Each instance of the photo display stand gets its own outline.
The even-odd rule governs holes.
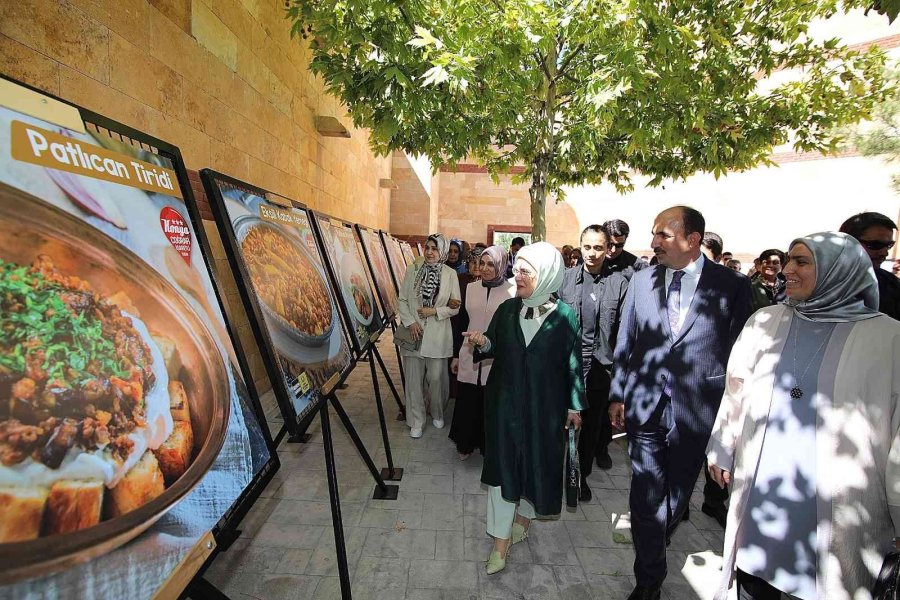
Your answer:
[[[399,289],[394,282],[388,258],[378,232],[357,224],[355,228],[364,252],[367,264],[381,304],[385,326],[390,326],[393,332],[397,329],[395,320],[398,303],[397,295]],[[405,387],[405,375],[398,346],[394,346],[401,378],[401,384]],[[374,355],[393,390],[393,385],[380,353]],[[395,420],[402,421],[406,419],[405,405],[399,413]]]
[[[350,583],[328,406],[334,409],[376,483],[373,499],[396,500],[399,486],[386,484],[335,392],[356,364],[350,340],[359,333],[341,312],[343,296],[327,269],[328,262],[325,244],[317,236],[311,213],[304,205],[211,170],[205,168],[200,174],[256,340],[267,368],[293,440],[303,442],[297,436],[305,431],[317,411],[321,422],[338,567],[343,598],[350,598]]]
[[[15,517],[17,522],[0,525],[0,587],[0,596],[121,597],[179,596],[191,579],[237,536],[236,526],[280,465],[242,348],[224,312],[204,230],[178,147],[4,77],[0,81],[0,285],[4,289],[3,319],[22,315],[15,295],[28,293],[33,309],[47,302],[40,334],[21,333],[44,344],[47,376],[35,375],[37,386],[47,385],[57,360],[67,365],[54,379],[53,390],[66,391],[66,413],[50,436],[57,436],[66,423],[77,422],[78,438],[57,460],[27,458],[32,473],[43,472],[41,481],[21,481],[17,490],[4,489],[2,520]],[[106,462],[115,450],[125,455],[118,481],[69,470],[85,454],[94,462]],[[4,338],[2,363],[15,377],[17,339]],[[35,418],[24,401],[0,419],[28,424]],[[135,419],[127,444],[116,450],[121,420]],[[129,502],[117,488],[123,483],[147,493],[141,501]],[[96,335],[114,325],[122,345],[106,343]],[[109,442],[91,444],[89,428]],[[133,577],[133,564],[141,563],[142,578]],[[63,313],[59,301],[71,302]]]
[[[402,253],[399,241],[391,236],[386,231],[379,231],[378,236],[388,261],[392,278],[398,293],[401,293],[401,290],[406,271],[406,263]],[[405,387],[405,371],[403,367],[398,348],[397,353],[398,361],[402,383]],[[396,323],[392,323],[392,330],[396,332]]]
[[[305,431],[316,413],[321,398],[320,389],[336,375],[341,381],[353,366],[350,346],[342,325],[332,285],[328,278],[308,213],[304,206],[214,171],[203,169],[201,178],[235,278],[237,286],[285,423],[285,429],[291,442],[303,442]],[[286,432],[280,432],[275,440],[277,444]]]
[[[338,295],[339,304],[351,335],[357,360],[365,358],[370,367],[373,389],[388,466],[380,472],[384,480],[397,481],[402,479],[403,469],[394,467],[379,384],[375,366],[375,359],[381,364],[383,374],[401,411],[405,408],[384,364],[377,347],[376,343],[384,327],[376,300],[374,287],[365,263],[364,252],[351,224],[318,212],[311,211],[316,231],[334,288],[340,291]]]
[[[403,256],[407,266],[415,261],[415,255],[409,242],[401,241],[401,247]]]

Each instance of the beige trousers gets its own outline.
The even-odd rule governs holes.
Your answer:
[[[448,399],[449,390],[448,365],[446,358],[427,358],[408,356],[403,356],[403,363],[405,374],[406,421],[410,428],[424,428],[426,420],[426,384],[429,398],[428,408],[434,420],[443,420],[443,412]]]

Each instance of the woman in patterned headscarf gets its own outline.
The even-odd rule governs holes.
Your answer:
[[[401,288],[398,311],[402,327],[408,327],[413,338],[421,342],[417,350],[400,349],[406,378],[405,393],[407,408],[407,420],[412,438],[422,437],[426,418],[426,407],[424,388],[427,379],[430,401],[430,409],[435,428],[440,429],[444,427],[443,410],[448,398],[448,359],[454,354],[450,318],[458,313],[460,302],[460,290],[456,271],[444,264],[450,244],[442,234],[431,234],[426,241],[423,256],[408,266]]]
[[[532,519],[538,516],[552,516],[561,513],[565,427],[580,427],[580,412],[584,403],[580,325],[574,310],[560,300],[552,299],[564,280],[564,266],[560,252],[548,242],[538,242],[519,249],[513,268],[517,297],[506,301],[496,310],[485,333],[470,331],[464,334],[475,348],[474,363],[494,359],[484,392],[485,416],[484,466],[481,479],[489,488],[487,507],[487,533],[494,538],[494,546],[486,565],[487,574],[493,574],[505,568],[509,546],[525,539]]]

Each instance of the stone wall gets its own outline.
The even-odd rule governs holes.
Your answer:
[[[291,40],[282,0],[20,0],[0,2],[0,72],[178,146],[190,170],[209,167],[294,199],[327,213],[377,228],[388,228],[390,191],[379,188],[379,179],[391,177],[391,158],[376,158],[369,149],[367,132],[353,129],[341,106],[306,69],[310,55],[300,40]],[[264,391],[269,385],[213,224],[207,223],[220,280],[223,284],[232,319],[248,353],[258,387]],[[334,116],[350,129],[351,139],[321,137],[315,130],[315,115]]]
[[[471,166],[467,169],[456,171],[442,170],[435,179],[440,199],[438,214],[437,230],[450,236],[466,240],[472,243],[481,241],[489,244],[488,227],[492,225],[521,226],[522,231],[530,231],[530,201],[527,184],[513,184],[509,176],[501,177],[497,184],[481,169]],[[574,212],[566,202],[554,203],[551,199],[546,208],[546,241],[558,246],[571,243],[572,231],[577,237],[579,224]]]
[[[394,234],[405,236],[410,235],[424,235],[430,232],[428,228],[431,217],[431,207],[432,199],[421,183],[404,153],[398,151],[393,153],[392,160],[392,179],[397,187],[392,193],[391,197],[389,230]]]

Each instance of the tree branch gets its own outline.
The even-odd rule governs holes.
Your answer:
[[[537,64],[548,80],[552,82],[553,78],[547,69],[545,57],[542,57],[537,51],[533,51],[531,56],[535,59]]]
[[[565,75],[568,67],[574,58],[582,51],[584,47],[584,43],[580,43],[567,54],[560,66],[557,73],[557,78],[561,77]]]

